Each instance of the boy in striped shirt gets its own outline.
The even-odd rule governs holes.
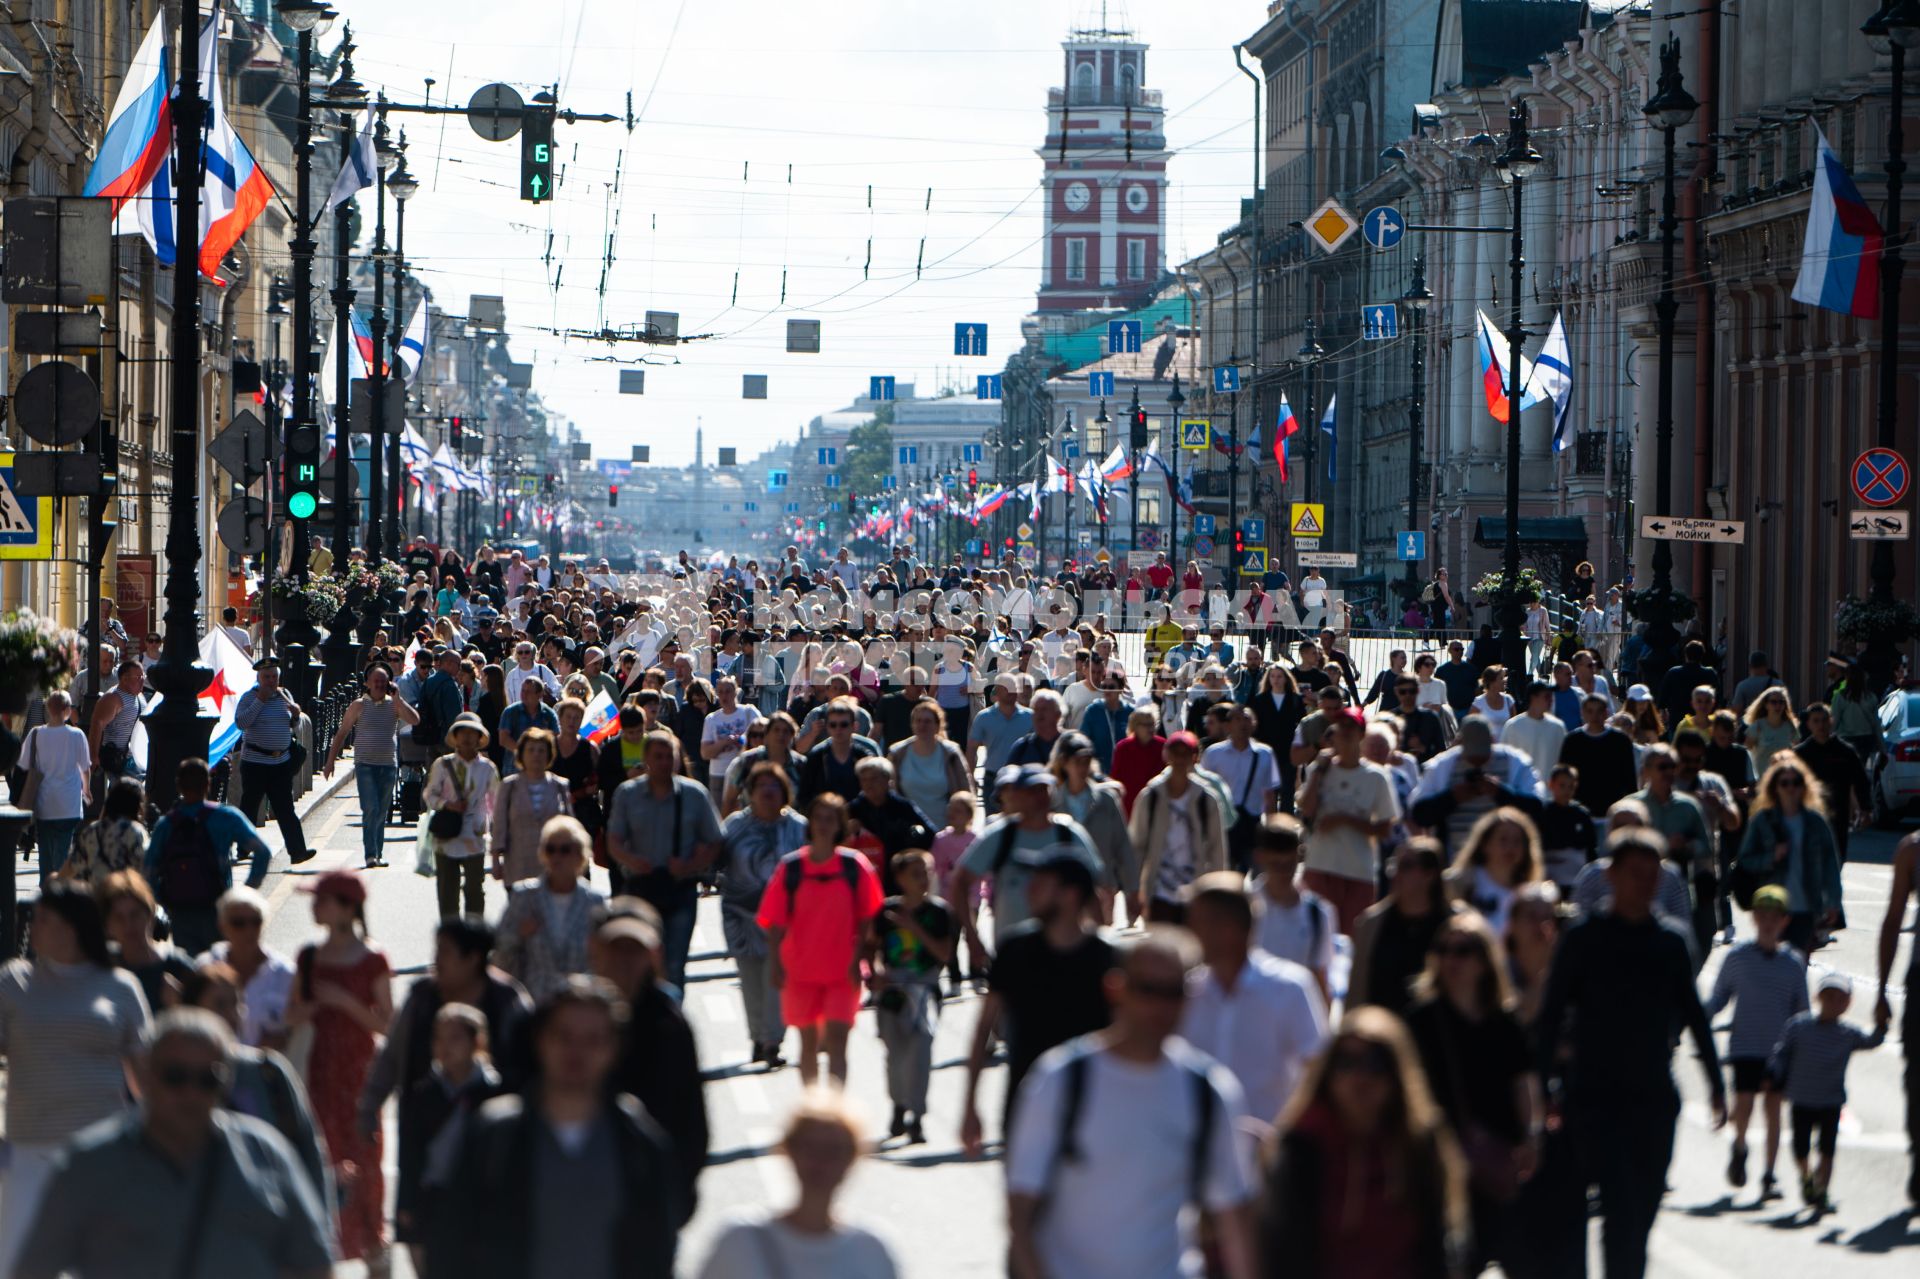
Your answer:
[[[1851,1053],[1878,1047],[1886,1038],[1889,1019],[1883,1012],[1871,1034],[1840,1019],[1851,1003],[1851,979],[1841,972],[1828,972],[1819,982],[1816,994],[1818,1013],[1802,1012],[1788,1022],[1770,1060],[1769,1071],[1784,1091],[1791,1108],[1795,1160],[1801,1175],[1804,1202],[1819,1216],[1830,1207],[1828,1195],[1840,1116],[1846,1099],[1845,1074]],[[1817,1134],[1820,1158],[1816,1168],[1809,1173],[1809,1153]]]
[[[1767,1061],[1789,1018],[1808,1010],[1807,967],[1803,955],[1782,941],[1789,920],[1787,891],[1779,885],[1764,885],[1755,891],[1750,904],[1757,937],[1729,950],[1704,1005],[1710,1019],[1732,1002],[1735,1011],[1725,1055],[1731,1073],[1734,1098],[1730,1118],[1734,1135],[1727,1176],[1731,1186],[1742,1187],[1747,1183],[1747,1133],[1757,1095],[1764,1096],[1765,1168],[1761,1183],[1761,1202],[1778,1196],[1775,1172],[1781,1132],[1782,1096],[1766,1077]]]

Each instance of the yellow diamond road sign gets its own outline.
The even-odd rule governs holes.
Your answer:
[[[1309,236],[1324,250],[1329,253],[1334,252],[1359,229],[1360,223],[1356,218],[1335,201],[1330,199],[1304,223]]]
[[[1296,538],[1318,538],[1323,535],[1325,528],[1325,503],[1292,502],[1291,507],[1291,533]]]

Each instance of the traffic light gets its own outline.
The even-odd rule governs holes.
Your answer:
[[[609,508],[614,508],[618,506],[619,492],[619,485],[617,483],[608,485],[608,496],[607,503]]]
[[[553,183],[553,139],[555,112],[554,106],[535,103],[525,107],[522,117],[522,159],[520,183],[520,198],[530,202],[545,202],[551,198]]]
[[[299,422],[287,431],[285,476],[287,512],[292,519],[304,520],[313,517],[318,507],[318,467],[320,463],[320,434],[313,423]]]
[[[824,535],[827,530],[827,523],[825,519],[821,519],[817,521],[817,532]]]
[[[1237,560],[1245,550],[1245,535],[1241,529],[1235,528],[1233,532],[1233,551]]]
[[[1007,551],[1011,552],[1015,546],[1015,539],[1009,535],[1005,540],[1004,544]]]
[[[449,418],[449,436],[451,447],[457,451],[461,446],[464,421],[462,416],[456,415]]]
[[[967,474],[967,482],[970,488],[975,488],[978,484],[978,479],[977,468],[970,467]]]
[[[1136,408],[1131,412],[1130,431],[1130,450],[1136,453],[1143,452],[1149,447],[1148,418],[1145,408]]]

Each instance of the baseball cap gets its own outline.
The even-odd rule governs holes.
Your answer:
[[[1054,780],[1052,774],[1043,766],[1036,764],[1009,764],[1000,769],[995,778],[996,789],[1011,787],[1043,787],[1051,790]]]
[[[1342,723],[1350,724],[1363,731],[1366,729],[1366,719],[1363,713],[1356,708],[1345,707],[1339,710],[1327,713],[1327,725],[1329,730]]]
[[[1763,909],[1771,909],[1784,914],[1789,912],[1789,894],[1784,886],[1777,884],[1765,884],[1754,890],[1751,900],[1750,910],[1756,912]]]
[[[1816,993],[1824,993],[1830,990],[1851,996],[1853,989],[1852,979],[1843,972],[1830,970],[1821,977],[1816,988]]]
[[[339,869],[321,874],[309,884],[300,886],[299,891],[317,896],[332,896],[354,905],[363,905],[367,899],[367,891],[364,881],[351,870]]]
[[[1171,734],[1166,739],[1165,745],[1169,747],[1177,745],[1182,746],[1196,753],[1200,750],[1200,743],[1198,737],[1190,731],[1182,730]]]
[[[1643,684],[1634,684],[1627,690],[1626,701],[1642,701],[1649,702],[1653,700],[1652,695],[1647,685]]]

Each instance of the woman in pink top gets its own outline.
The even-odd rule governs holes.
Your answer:
[[[1157,734],[1157,714],[1153,706],[1135,707],[1128,719],[1128,736],[1115,746],[1110,777],[1124,788],[1124,806],[1129,818],[1135,797],[1164,767],[1165,739]]]

